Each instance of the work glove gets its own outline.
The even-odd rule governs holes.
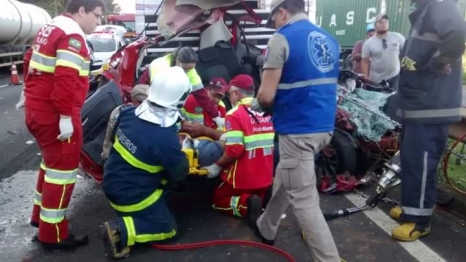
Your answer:
[[[64,141],[70,138],[72,135],[74,131],[71,117],[69,116],[61,116],[63,115],[60,116],[59,127],[60,133],[57,138],[59,140]]]
[[[17,110],[18,110],[24,107],[25,102],[25,98],[24,91],[22,91],[20,95],[20,97],[19,102],[15,105],[17,106],[15,106]]]
[[[216,117],[212,120],[215,122],[219,129],[223,129],[225,125],[225,119],[220,117],[220,116]]]
[[[202,169],[206,169],[208,172],[207,178],[211,179],[217,177],[219,175],[222,168],[216,164],[215,163],[213,164],[205,167],[201,167]]]
[[[264,113],[264,116],[270,116],[272,111],[271,108],[263,108],[259,103],[257,99],[258,98],[253,98],[253,99],[251,103],[251,108],[252,110],[260,113]]]
[[[220,136],[219,141],[226,141],[227,135],[227,133],[224,133]]]

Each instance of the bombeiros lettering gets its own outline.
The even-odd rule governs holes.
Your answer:
[[[132,143],[131,140],[128,139],[120,129],[118,129],[116,133],[116,134],[121,145],[122,145],[129,151],[133,154],[135,154],[137,150],[137,146]]]

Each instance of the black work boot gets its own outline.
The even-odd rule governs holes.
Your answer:
[[[64,240],[58,243],[50,243],[40,242],[42,245],[43,249],[48,251],[57,250],[71,250],[88,244],[88,236],[75,236],[71,234],[69,234],[67,239]]]
[[[255,234],[261,241],[264,244],[272,246],[274,245],[274,240],[269,240],[264,237],[260,231],[260,230],[257,224],[257,221],[256,221],[252,224],[252,228]]]
[[[104,230],[103,237],[105,249],[105,255],[113,259],[122,259],[130,255],[130,247],[121,248],[121,239],[119,229],[117,223],[114,221],[108,221],[104,223]]]
[[[250,227],[255,223],[260,216],[262,207],[262,202],[260,197],[256,195],[251,195],[247,200],[247,222]]]

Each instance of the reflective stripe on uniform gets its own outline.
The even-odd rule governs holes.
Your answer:
[[[313,86],[317,85],[330,84],[337,84],[337,78],[322,78],[320,79],[314,79],[308,80],[285,84],[286,83],[282,83],[278,85],[278,89],[284,90],[298,88]]]
[[[84,59],[78,54],[71,52],[67,50],[57,50],[56,65],[57,66],[62,66],[72,68],[78,70],[80,76],[85,76],[89,74],[89,69],[90,65],[86,63],[85,59]]]
[[[238,205],[240,197],[238,196],[232,196],[230,200],[230,204],[232,209],[233,215],[240,217],[242,217],[239,211]]]
[[[78,169],[70,170],[61,170],[53,169],[49,168],[44,165],[45,173],[44,181],[51,184],[59,185],[63,185],[74,184],[76,180],[77,174]]]
[[[42,201],[42,194],[40,193],[36,190],[35,189],[34,198],[34,204],[37,205],[41,205]]]
[[[162,189],[158,189],[153,192],[153,193],[143,200],[138,203],[130,205],[118,205],[114,203],[110,202],[110,205],[116,210],[120,212],[127,213],[140,211],[150,206],[159,200],[163,192],[163,190]],[[165,185],[167,182],[164,178],[161,182],[162,185]]]
[[[459,108],[444,109],[440,109],[420,110],[404,110],[398,109],[397,114],[399,116],[406,118],[427,118],[448,117],[454,117],[460,115],[461,111],[461,108],[457,107]]]
[[[127,241],[126,246],[132,246],[136,243],[143,243],[159,241],[165,240],[173,237],[176,235],[176,231],[174,229],[169,232],[165,233],[151,234],[137,234],[136,232],[136,228],[134,224],[134,221],[132,217],[122,217],[123,221],[125,225],[127,232]]]
[[[244,133],[241,131],[227,131],[226,145],[243,144],[246,151],[261,148],[273,147],[274,145],[273,141],[275,134],[273,133],[254,134],[249,136],[244,136]]]
[[[244,132],[242,131],[228,131],[226,135],[226,145],[231,145],[238,144],[242,145],[243,144],[244,136]]]
[[[180,112],[185,119],[185,120],[196,123],[203,124],[204,124],[204,116],[201,112],[201,114],[192,113],[185,110],[187,109],[183,108],[180,111]]]
[[[67,50],[57,50],[57,55],[55,59],[55,57],[43,55],[36,51],[33,51],[30,62],[30,67],[45,72],[50,73],[54,73],[56,66],[61,66],[76,69],[79,73],[80,76],[86,76],[89,74],[90,66],[90,61],[87,61],[82,57],[78,54],[71,52]]]
[[[64,220],[66,212],[66,209],[49,209],[42,207],[41,208],[40,215],[40,219],[44,222],[52,224],[56,224],[59,223]]]
[[[115,138],[115,142],[113,145],[114,148],[125,161],[129,164],[136,168],[138,168],[146,171],[150,173],[157,173],[163,170],[164,170],[162,166],[156,166],[147,164],[141,161],[135,157],[128,151],[125,148],[119,141],[118,137],[116,135]]]
[[[198,91],[204,87],[202,83],[202,81],[195,68],[192,69],[188,71],[190,72],[187,72],[187,75],[192,86],[192,92]]]
[[[403,205],[402,210],[403,214],[407,215],[418,216],[432,216],[434,213],[434,208],[422,208],[404,207]]]
[[[47,56],[39,53],[35,51],[33,51],[29,65],[32,68],[45,72],[49,73],[53,73],[55,71],[55,67],[56,61],[55,57]]]
[[[250,136],[246,136],[244,137],[244,141],[245,149],[247,150],[251,150],[259,148],[273,147],[274,145],[273,141],[275,134],[273,133],[264,133],[262,134],[255,134]]]

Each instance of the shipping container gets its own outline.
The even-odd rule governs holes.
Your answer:
[[[411,0],[316,0],[316,24],[335,36],[342,47],[341,58],[347,68],[350,64],[350,56],[353,47],[356,42],[365,38],[365,30],[367,25],[375,22],[376,16],[381,13],[385,13],[389,17],[390,25],[390,31],[398,32],[407,37],[410,29],[409,15],[411,11]],[[466,0],[459,0],[458,4],[461,14],[465,16],[466,4]]]

